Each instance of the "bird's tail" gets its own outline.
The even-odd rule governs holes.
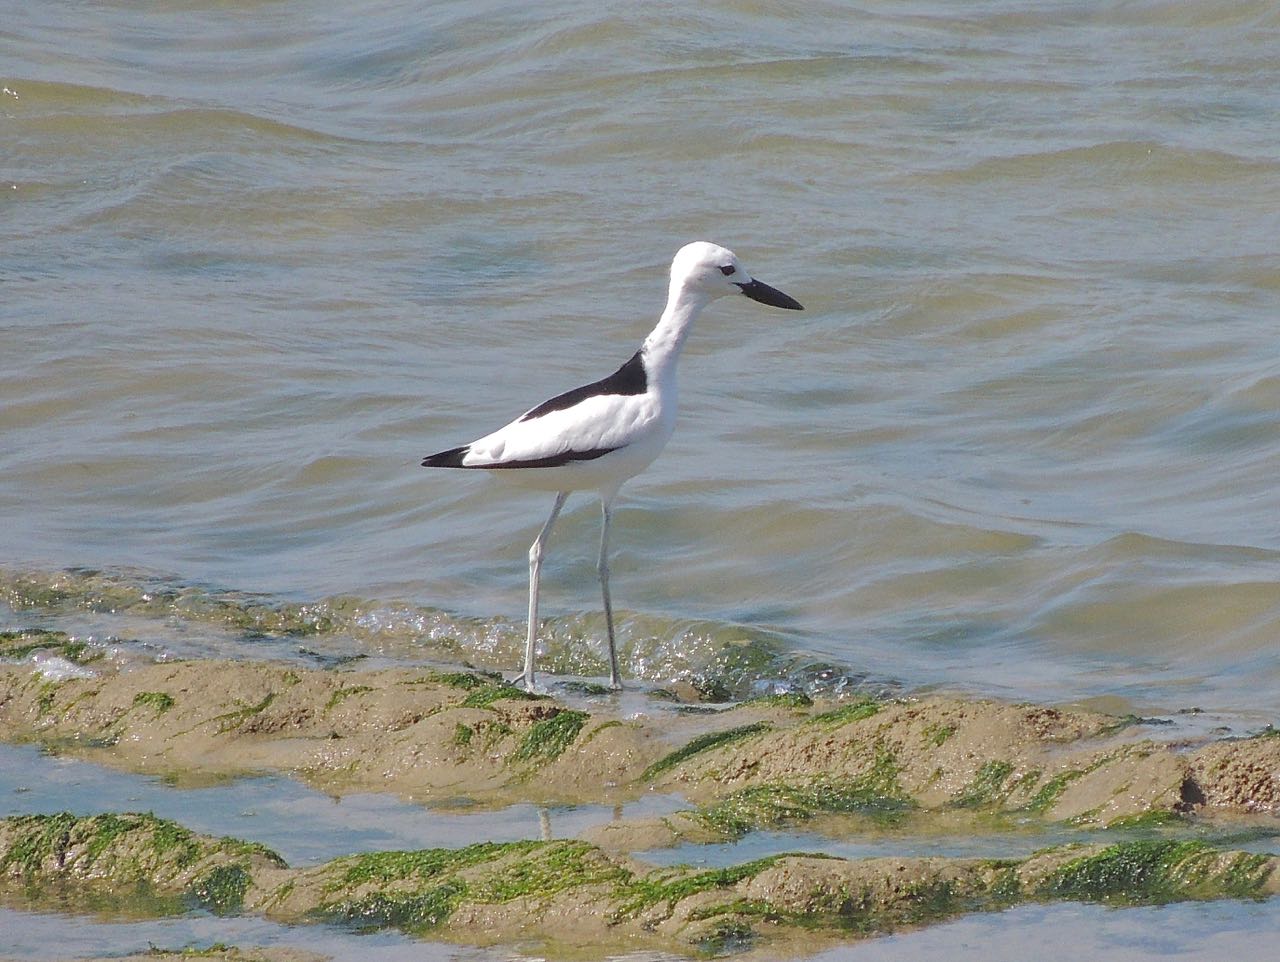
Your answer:
[[[465,445],[427,456],[420,464],[424,467],[445,467],[458,468],[465,467],[463,460],[469,450],[470,445]]]

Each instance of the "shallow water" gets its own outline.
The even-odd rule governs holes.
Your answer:
[[[200,915],[141,922],[110,921],[68,917],[51,913],[19,912],[0,906],[0,927],[8,943],[0,949],[8,957],[39,962],[100,956],[104,946],[111,946],[114,953],[146,953],[154,947],[173,950],[206,948],[218,943],[246,946],[281,946],[313,952],[340,962],[495,962],[514,958],[510,952],[476,949],[422,942],[391,933],[353,934],[326,927],[291,927],[252,918],[231,919]]]
[[[775,685],[936,687],[1161,715],[1193,708],[1236,732],[1280,719],[1280,366],[1275,349],[1280,287],[1274,212],[1280,208],[1280,16],[1274,3],[1224,0],[819,2],[776,8],[735,0],[703,5],[374,1],[364,5],[175,1],[159,3],[23,4],[0,20],[0,556],[6,581],[0,629],[41,625],[145,655],[464,661],[514,667],[524,607],[525,553],[550,500],[416,465],[423,454],[476,437],[548,395],[604,374],[630,355],[660,310],[670,254],[694,237],[731,245],[754,273],[806,303],[802,315],[721,300],[699,321],[682,362],[682,415],[674,440],[651,470],[627,486],[615,518],[613,575],[627,674],[656,686],[691,679],[710,693],[741,694]],[[558,526],[543,579],[550,666],[568,674],[598,673],[602,627],[593,570],[598,510],[579,494]],[[332,631],[300,638],[208,613],[228,591],[242,610],[293,603],[350,615]],[[65,567],[100,569],[127,594],[161,589],[196,601],[135,608],[80,591],[51,603],[44,590]]]
[[[1065,962],[1085,958],[1115,960],[1119,962],[1156,962],[1168,959],[1202,960],[1231,958],[1245,962],[1263,962],[1274,957],[1275,940],[1280,934],[1280,920],[1269,906],[1247,902],[1189,904],[1118,911],[1092,905],[1022,906],[999,914],[967,917],[944,925],[844,947],[812,957],[811,962],[899,962],[948,962],[952,959],[999,962],[1023,962],[1032,958],[1046,962]]]
[[[293,867],[317,863],[357,852],[433,848],[457,848],[478,842],[575,837],[589,827],[617,819],[664,815],[684,807],[676,797],[653,795],[625,805],[536,806],[528,803],[488,809],[463,799],[426,806],[382,794],[364,793],[329,796],[282,776],[224,779],[213,785],[177,787],[160,778],[119,773],[79,760],[51,755],[33,747],[0,745],[0,817],[65,811],[84,816],[103,812],[148,811],[204,834],[252,839],[274,849]]]
[[[917,962],[964,960],[975,962],[1024,962],[1029,958],[1057,962],[1088,958],[1142,962],[1169,959],[1233,959],[1239,962],[1270,962],[1280,930],[1280,920],[1270,906],[1249,902],[1217,902],[1119,910],[1081,904],[1027,905],[999,913],[971,916],[929,928],[846,945],[810,956],[811,962]],[[327,927],[288,927],[260,920],[195,916],[144,922],[108,922],[40,913],[19,913],[0,906],[0,931],[13,934],[9,957],[39,962],[96,955],[107,944],[121,951],[145,953],[152,947],[202,949],[218,941],[246,946],[286,946],[316,952],[340,962],[495,962],[521,958],[505,950],[463,948],[419,941],[388,933],[354,935]],[[619,962],[678,962],[678,956],[647,953],[601,956]]]
[[[1125,841],[1160,837],[1160,831],[1083,830],[1064,824],[1048,826],[1031,818],[1019,825],[1015,819],[988,819],[986,824],[957,822],[947,831],[936,817],[925,823],[907,823],[895,830],[848,819],[819,827],[817,833],[796,831],[756,831],[733,843],[691,844],[634,853],[639,858],[658,865],[692,865],[701,868],[717,868],[784,853],[817,853],[851,860],[895,856],[954,858],[1027,858],[1046,847],[1076,843],[1114,844]],[[1280,827],[1272,817],[1261,818],[1233,827],[1203,826],[1199,835],[1225,849],[1270,854],[1279,850]],[[1175,837],[1187,838],[1185,831]]]
[[[688,622],[763,632],[785,648],[908,685],[947,684],[1042,700],[1117,695],[1142,707],[1280,710],[1279,365],[1273,347],[1280,286],[1273,213],[1280,204],[1280,154],[1271,123],[1280,105],[1280,17],[1271,3],[1151,0],[1104,8],[1073,2],[807,4],[784,12],[732,1],[692,10],[667,6],[380,2],[352,12],[335,4],[230,4],[30,5],[6,20],[0,329],[0,556],[20,570],[80,565],[135,568],[188,582],[309,600],[339,594],[436,606],[484,624],[522,616],[526,547],[549,504],[477,479],[417,469],[422,454],[479,435],[545,396],[606,372],[631,353],[660,309],[670,253],[693,236],[731,243],[756,274],[803,299],[809,310],[784,316],[748,302],[714,304],[692,336],[683,366],[684,415],[668,452],[628,488],[617,518],[615,581],[632,671],[657,676]],[[554,618],[595,612],[595,509],[581,495],[554,539],[545,610]]]

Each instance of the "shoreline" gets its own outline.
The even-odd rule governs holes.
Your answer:
[[[42,892],[87,887],[100,899],[138,882],[175,904],[299,921],[385,926],[464,944],[530,943],[551,948],[569,932],[575,944],[688,952],[789,954],[1026,902],[1070,899],[1134,905],[1207,898],[1266,898],[1280,891],[1277,857],[1237,847],[1242,836],[1266,841],[1280,834],[1280,737],[1269,729],[1247,738],[1159,740],[1162,726],[1131,716],[935,695],[815,702],[802,695],[769,696],[706,714],[658,702],[622,717],[612,699],[589,687],[567,690],[568,698],[529,695],[490,674],[472,671],[306,669],[290,664],[194,660],[45,674],[51,664],[76,665],[84,646],[50,632],[12,632],[0,649],[0,735],[128,772],[183,780],[279,773],[335,795],[382,791],[428,805],[462,798],[489,808],[518,803],[619,805],[655,793],[680,795],[688,807],[660,817],[622,817],[559,840],[473,843],[459,848],[349,855],[296,869],[252,840],[215,840],[150,815],[18,816],[0,821],[0,859],[6,896],[39,908]],[[1028,832],[1079,831],[1083,840],[1061,842],[1024,857],[963,858],[913,854],[845,859],[821,854],[824,842],[890,826],[903,837],[960,835],[995,820]],[[731,845],[763,829],[812,837],[809,854],[778,853],[713,870],[654,866],[636,853],[711,843]],[[178,868],[158,855],[157,838],[180,839]]]

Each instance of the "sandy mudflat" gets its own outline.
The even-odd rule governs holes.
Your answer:
[[[54,681],[17,659],[0,665],[0,738],[30,742],[127,771],[185,780],[266,772],[284,773],[331,793],[386,792],[421,801],[466,798],[488,806],[522,802],[619,804],[655,791],[685,797],[686,809],[661,817],[615,819],[571,839],[474,844],[454,849],[360,853],[297,869],[253,840],[215,839],[150,815],[20,816],[0,821],[0,866],[9,904],[37,908],[68,888],[129,901],[140,885],[156,903],[254,913],[285,922],[325,921],[402,930],[475,945],[512,942],[728,952],[789,952],[1032,900],[1079,899],[1129,905],[1221,897],[1268,897],[1280,887],[1275,857],[1233,848],[1225,835],[1242,824],[1272,826],[1280,806],[1280,740],[1273,733],[1192,744],[1159,740],[1161,727],[1093,712],[940,697],[812,703],[801,695],[766,698],[708,715],[654,703],[653,710],[618,718],[607,697],[533,698],[486,674],[398,668],[375,671],[310,670],[268,663],[193,661],[144,665]],[[762,828],[814,833],[814,844],[889,823],[930,832],[955,832],[992,817],[1091,832],[1089,842],[1054,844],[1024,858],[887,857],[859,859],[781,853],[718,869],[656,868],[634,854],[676,844],[736,841]],[[302,956],[233,949],[209,957],[293,959]]]

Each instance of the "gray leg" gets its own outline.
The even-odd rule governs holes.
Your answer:
[[[612,512],[612,499],[602,499],[602,523],[598,569],[606,618],[609,647],[610,667],[610,687],[615,690],[621,690],[622,686],[620,676],[609,584],[609,571],[607,554],[609,529]]]
[[[550,515],[531,547],[529,553],[529,593],[528,624],[524,671],[513,682],[523,681],[526,691],[534,691],[535,654],[538,623],[538,610],[540,575],[546,540],[568,496],[569,491],[563,491],[558,493]]]

